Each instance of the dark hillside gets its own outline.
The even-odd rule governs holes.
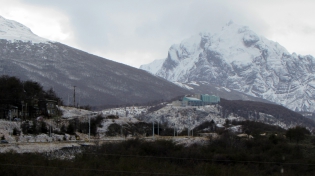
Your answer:
[[[43,44],[44,43],[35,44],[28,42],[11,42],[4,40],[0,40],[0,75],[6,75],[18,77],[22,80],[30,80],[35,81],[42,85],[46,89],[53,88],[59,97],[61,97],[67,106],[69,96],[69,104],[73,105],[73,86],[76,86],[76,104],[96,106],[112,105],[139,104],[161,100],[168,100],[174,97],[190,93],[188,90],[179,87],[162,78],[157,77],[143,70],[138,69],[93,55],[59,43],[55,43]]]
[[[249,101],[235,100],[231,100],[221,99],[220,105],[222,106],[222,112],[224,117],[225,117],[232,113],[241,117],[243,117],[249,120],[255,120],[261,118],[261,113],[272,115],[272,116],[288,125],[292,124],[290,123],[300,124],[307,127],[311,128],[315,128],[315,122],[312,120],[304,117],[300,114],[291,110],[288,109],[280,105],[264,103],[260,102]]]

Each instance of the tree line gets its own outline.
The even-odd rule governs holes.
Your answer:
[[[56,94],[52,88],[45,90],[44,89],[38,82],[27,80],[29,81],[22,81],[18,78],[13,76],[2,75],[0,78],[0,110],[3,114],[9,107],[10,106],[14,106],[18,107],[18,110],[21,111],[23,107],[26,108],[26,103],[28,106],[28,108],[32,108],[36,101],[41,100],[53,100],[57,102],[58,102],[58,104],[62,105],[62,100]]]
[[[27,80],[29,81],[21,81],[18,77],[4,75],[0,77],[0,102],[14,103],[18,101],[18,102],[23,100],[27,101],[29,99],[33,98],[44,99],[48,99],[57,101],[62,102],[61,100],[56,94],[52,88],[45,90],[43,88],[38,82]]]

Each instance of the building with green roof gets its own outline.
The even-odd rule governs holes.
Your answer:
[[[213,104],[216,104],[220,102],[220,97],[214,95],[202,94],[197,94],[199,95],[194,95],[191,97],[183,97],[181,105],[184,106],[201,106]]]

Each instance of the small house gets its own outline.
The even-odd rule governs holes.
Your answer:
[[[38,104],[38,108],[41,114],[46,115],[50,117],[53,117],[58,115],[57,101],[52,100],[48,100],[47,99],[43,100],[39,100]]]
[[[4,105],[0,106],[0,118],[3,119],[12,120],[16,117],[18,117],[18,108],[17,106],[9,105]]]

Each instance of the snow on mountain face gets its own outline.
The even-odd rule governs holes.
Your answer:
[[[3,39],[14,42],[15,41],[19,41],[37,43],[47,43],[49,40],[39,37],[32,33],[32,31],[27,27],[15,21],[9,20],[4,18],[0,16],[0,39]]]
[[[161,59],[159,60],[155,60],[151,63],[146,65],[141,65],[140,69],[149,71],[150,73],[155,74],[156,74],[158,70],[162,65],[164,63],[165,59]]]
[[[180,82],[184,83],[194,81],[205,81],[211,84],[224,87],[242,92],[252,96],[262,98],[282,105],[297,111],[315,111],[315,60],[313,56],[303,56],[289,53],[286,49],[277,43],[256,34],[247,27],[237,25],[229,22],[220,32],[212,35],[207,33],[202,33],[189,39],[185,40],[178,45],[174,45],[169,49],[168,56],[155,74],[174,82]]]

